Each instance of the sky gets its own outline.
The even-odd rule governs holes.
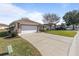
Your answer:
[[[19,19],[27,17],[33,21],[38,22],[43,24],[43,20],[42,22],[43,18],[42,15],[44,15],[46,13],[54,13],[58,15],[60,18],[61,16],[60,21],[61,22],[62,22],[62,18],[66,12],[74,10],[79,10],[79,4],[77,3],[14,3],[10,4],[12,3],[7,4],[9,3],[4,4],[0,3],[0,23],[9,24],[12,22],[16,20],[20,20]]]

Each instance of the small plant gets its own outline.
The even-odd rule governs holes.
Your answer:
[[[14,27],[9,27],[8,30],[8,36],[7,34],[6,38],[10,38],[18,36],[17,35],[17,31],[14,30],[15,27],[13,26]]]

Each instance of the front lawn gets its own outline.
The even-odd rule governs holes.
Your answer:
[[[4,52],[6,49],[8,45],[12,45],[13,49],[13,53],[10,55],[17,56],[30,56],[28,55],[33,56],[40,56],[41,55],[39,51],[31,44],[27,41],[19,37],[12,38],[6,39],[3,38],[5,37],[0,37],[0,54]]]
[[[64,30],[47,30],[46,33],[48,33],[58,35],[70,37],[74,37],[76,35],[76,31],[72,31]]]

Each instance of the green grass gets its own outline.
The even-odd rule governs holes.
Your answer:
[[[49,31],[45,31],[48,33],[58,35],[70,37],[74,37],[76,35],[76,31],[72,31],[64,30],[47,30]]]
[[[10,55],[17,56],[40,56],[41,55],[39,51],[31,44],[27,41],[19,37],[12,38],[8,39],[4,39],[4,37],[0,37],[0,54],[4,52],[5,52],[6,49],[8,45],[12,45],[13,49],[13,53]]]

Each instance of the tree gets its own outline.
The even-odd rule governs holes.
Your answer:
[[[75,29],[75,25],[78,25],[79,23],[79,10],[72,10],[74,11],[70,11],[66,13],[63,17],[63,18],[65,21],[67,25],[73,25],[73,31]]]
[[[43,16],[44,20],[43,21],[50,26],[50,31],[51,29],[52,24],[53,25],[56,26],[56,24],[59,20],[60,16],[59,18],[57,15],[52,13],[53,14],[47,13],[49,14],[44,14]]]

